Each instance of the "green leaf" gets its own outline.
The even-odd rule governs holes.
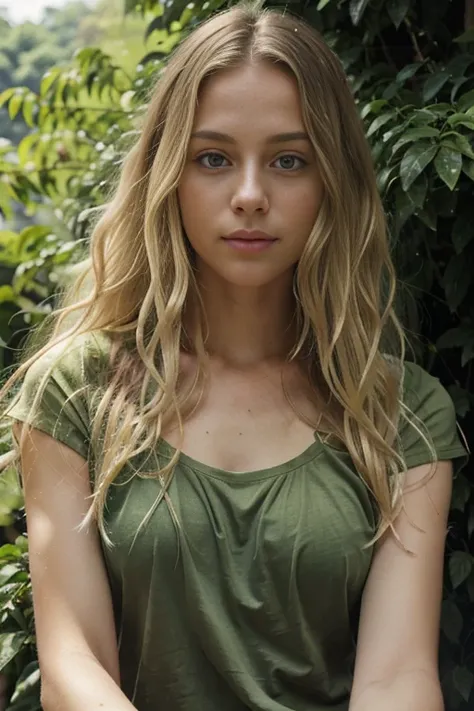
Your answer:
[[[420,109],[415,109],[412,114],[408,120],[408,123],[416,123],[417,125],[430,123],[438,119],[438,114],[431,110],[427,108]]]
[[[420,142],[411,146],[404,155],[400,165],[400,173],[403,190],[407,191],[414,181],[434,158],[438,150],[438,147],[424,142]]]
[[[412,216],[415,211],[416,207],[405,192],[398,187],[396,191],[395,200],[395,206],[396,210],[394,218],[394,231],[396,235],[398,235],[406,221]]]
[[[8,633],[0,633],[0,672],[15,658],[20,651],[27,637],[26,633],[22,632],[12,632]]]
[[[404,83],[407,79],[412,78],[423,65],[423,63],[419,62],[418,63],[414,63],[407,65],[400,70],[396,76],[396,81],[399,83]]]
[[[449,79],[450,77],[449,72],[440,72],[433,75],[426,80],[423,87],[422,93],[424,102],[427,102],[436,96]]]
[[[465,77],[459,77],[453,84],[453,86],[450,95],[450,99],[451,103],[454,103],[455,101],[456,96],[461,86],[467,82],[469,78]]]
[[[461,43],[467,43],[474,42],[474,28],[471,28],[453,40],[454,42]]]
[[[12,559],[10,558],[16,559],[21,558],[21,551],[15,546],[11,544],[4,544],[0,549],[0,560],[5,558],[6,559]]]
[[[371,124],[367,132],[367,137],[369,137],[377,131],[384,125],[389,121],[397,115],[395,111],[389,113],[378,116],[376,118]]]
[[[457,385],[452,385],[448,387],[449,393],[453,401],[455,408],[456,413],[461,419],[470,411],[471,407],[470,395],[466,390]]]
[[[316,9],[319,11],[320,11],[331,1],[329,0],[320,0],[318,4]]]
[[[452,191],[455,188],[461,172],[462,164],[462,155],[458,152],[454,152],[447,148],[441,147],[436,156],[434,162],[435,167],[439,176]]]
[[[6,584],[0,588],[0,614],[7,610],[7,611],[11,610],[11,606],[21,597],[25,590],[25,583],[13,583],[11,584]]]
[[[465,297],[469,289],[472,277],[472,268],[471,261],[463,254],[455,254],[449,261],[444,273],[442,280],[442,284],[444,288],[446,300],[452,313],[454,313]]]
[[[24,96],[24,91],[17,91],[10,100],[8,107],[8,111],[10,119],[12,120],[16,117],[20,110],[23,102]]]
[[[0,94],[0,107],[2,107],[4,103],[5,103],[10,100],[13,95],[14,95],[16,91],[16,87],[10,87],[6,89],[1,93]]]
[[[436,343],[436,348],[439,350],[461,347],[474,340],[474,325],[465,324],[448,330],[439,337]]]
[[[454,684],[456,688],[459,692],[465,701],[468,702],[469,700],[474,683],[474,674],[470,670],[465,667],[456,667],[453,672],[453,678]]]
[[[402,146],[406,144],[422,138],[434,138],[440,135],[440,130],[429,126],[419,126],[419,127],[408,129],[394,145],[392,149],[392,155],[398,151]]]
[[[40,687],[40,672],[38,659],[28,664],[22,671],[16,682],[15,690],[10,701],[9,711],[35,711],[35,709],[41,710],[41,705],[35,706],[35,701],[39,701]]]
[[[451,126],[455,126],[460,124],[466,126],[466,127],[474,130],[474,117],[469,116],[464,113],[456,113],[448,118],[448,122]]]
[[[388,104],[388,101],[384,99],[379,99],[370,102],[364,106],[361,112],[361,118],[364,119],[370,113],[375,113],[375,114],[379,113],[382,108]]]
[[[461,253],[474,237],[474,224],[471,215],[466,212],[464,212],[456,218],[456,220],[453,226],[452,235],[452,239],[453,245],[457,254]]]
[[[16,538],[15,543],[15,547],[21,552],[19,553],[24,553],[28,552],[28,538],[23,535],[21,535]]]
[[[474,152],[467,137],[454,131],[451,131],[444,134],[443,133],[442,144],[451,149],[454,144],[456,150],[470,158],[474,160]]]
[[[472,117],[467,116],[464,120],[460,120],[458,124],[462,125],[471,130],[474,130],[474,117],[470,118]]]
[[[453,494],[451,504],[451,509],[463,512],[470,498],[471,492],[471,485],[464,475],[460,474],[455,480],[453,490]]]
[[[40,139],[40,135],[39,131],[32,131],[21,140],[17,150],[18,157],[20,166],[23,168],[25,167],[26,163],[32,160],[31,151]]]
[[[457,105],[460,112],[466,111],[470,108],[474,106],[474,89],[473,89],[462,95],[458,100]]]
[[[464,367],[473,357],[474,359],[474,341],[472,341],[472,342],[466,345],[463,350],[461,360],[461,366]]]
[[[452,107],[450,103],[444,102],[437,102],[424,107],[434,113],[438,117],[444,117],[452,112]]]
[[[436,232],[437,228],[437,221],[438,217],[434,207],[431,202],[427,202],[423,210],[417,210],[415,214],[417,218],[421,220],[431,231]]]
[[[428,181],[426,175],[422,174],[412,185],[407,193],[409,198],[413,205],[419,209],[423,208],[426,197],[428,186]]]
[[[448,63],[446,67],[446,71],[448,71],[453,78],[459,78],[464,76],[467,69],[474,61],[474,55],[466,53],[456,54]]]
[[[444,600],[442,604],[441,627],[447,638],[453,643],[458,643],[460,638],[463,627],[463,618],[457,606],[452,600]]]
[[[24,572],[20,564],[14,563],[9,563],[0,567],[0,586],[1,586],[9,582],[13,582],[15,577],[20,573]]]
[[[358,24],[362,17],[369,2],[369,0],[350,0],[350,14],[352,21],[354,25],[358,25]]]
[[[460,586],[469,576],[473,568],[473,564],[474,560],[470,553],[463,551],[454,551],[451,555],[449,561],[449,569],[451,581],[454,589]]]
[[[45,98],[51,88],[59,78],[63,70],[59,67],[51,67],[43,76],[41,81],[39,94],[41,98]]]
[[[409,9],[410,5],[410,0],[388,0],[387,5],[387,11],[391,20],[397,29],[399,28],[405,17]]]
[[[406,129],[406,125],[397,125],[397,126],[389,128],[389,130],[384,132],[382,138],[385,143],[389,143],[395,138],[401,135]]]
[[[31,93],[24,99],[23,105],[23,116],[27,125],[31,128],[35,127],[33,116],[34,112],[37,102],[37,98],[35,94]]]
[[[473,182],[474,180],[474,161],[470,160],[472,161],[464,161],[463,164],[463,171]]]
[[[391,184],[396,177],[396,166],[385,166],[377,173],[377,183],[379,191],[383,193],[388,190]]]
[[[392,82],[383,90],[382,94],[382,98],[389,101],[393,99],[399,93],[400,89],[400,85],[396,82]]]

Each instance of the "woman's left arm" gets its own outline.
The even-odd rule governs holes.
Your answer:
[[[349,711],[445,711],[438,673],[438,651],[444,553],[452,486],[452,462],[440,461],[428,482],[413,490],[413,486],[429,472],[431,464],[408,469],[404,496],[405,508],[394,523],[403,545],[415,554],[411,556],[400,547],[391,531],[378,541],[368,579],[363,593],[354,677]]]

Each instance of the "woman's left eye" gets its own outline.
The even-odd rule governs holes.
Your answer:
[[[276,160],[279,161],[299,161],[302,165],[299,166],[300,168],[305,166],[308,163],[301,158],[297,156],[290,154],[282,156],[281,156]],[[291,166],[285,165],[287,166],[283,166],[283,169],[286,170],[290,169],[295,169],[295,165]]]

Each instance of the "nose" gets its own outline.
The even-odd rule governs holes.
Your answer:
[[[257,211],[262,212],[267,212],[269,205],[268,195],[261,174],[256,166],[252,165],[245,168],[239,175],[237,184],[233,192],[231,204],[232,209],[237,212],[243,212],[251,214]]]

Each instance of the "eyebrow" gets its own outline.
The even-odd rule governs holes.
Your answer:
[[[310,138],[307,133],[299,131],[294,132],[280,133],[267,138],[266,142],[267,144],[302,140],[310,142]],[[236,144],[237,142],[233,137],[228,134],[218,132],[210,130],[201,130],[191,134],[191,138],[196,138],[207,139]]]

